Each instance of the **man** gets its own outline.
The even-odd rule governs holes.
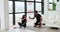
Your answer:
[[[37,11],[34,11],[34,18],[30,18],[29,16],[30,19],[34,19],[36,16],[36,23],[34,23],[34,27],[38,27],[36,26],[41,27],[42,17],[40,14],[39,15]]]

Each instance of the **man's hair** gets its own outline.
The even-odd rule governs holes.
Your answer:
[[[34,12],[38,13],[36,10]]]

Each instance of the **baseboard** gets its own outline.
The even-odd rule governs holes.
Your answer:
[[[58,30],[60,28],[56,27],[51,27],[49,28]]]

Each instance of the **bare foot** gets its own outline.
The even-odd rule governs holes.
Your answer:
[[[36,27],[35,25],[34,27]]]
[[[38,28],[42,27],[40,26],[39,24]]]

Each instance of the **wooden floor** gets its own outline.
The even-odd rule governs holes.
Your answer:
[[[59,28],[57,31],[57,29],[45,28],[47,27],[43,28],[45,27],[38,28],[30,27],[23,28],[15,27],[16,28],[11,28],[0,31],[1,32],[60,32]]]

